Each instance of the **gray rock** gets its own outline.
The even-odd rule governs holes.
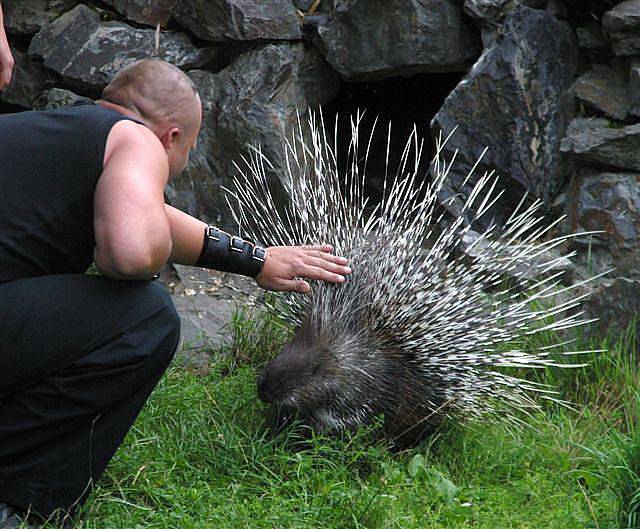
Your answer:
[[[640,312],[640,281],[623,278],[619,278],[611,282],[601,285],[584,304],[587,317],[599,320],[590,325],[590,334],[597,336],[611,335],[614,339],[622,336]],[[640,317],[636,322],[635,335],[640,337]],[[640,354],[640,339],[635,343]]]
[[[565,97],[575,74],[577,63],[577,50],[570,29],[546,12],[522,7],[509,13],[501,30],[501,36],[493,47],[486,50],[467,76],[446,99],[444,105],[432,121],[432,130],[436,136],[440,130],[446,135],[459,127],[444,149],[445,156],[450,156],[458,149],[458,156],[450,174],[441,198],[454,215],[460,215],[462,201],[457,196],[468,193],[468,187],[462,188],[463,182],[485,148],[490,148],[470,181],[470,185],[487,170],[496,170],[503,179],[513,179],[502,186],[506,191],[498,205],[479,225],[484,228],[493,217],[497,222],[505,219],[520,200],[525,189],[549,204],[563,182],[562,163],[558,148],[565,131]]]
[[[231,41],[274,40],[297,40],[302,38],[300,22],[291,0],[271,0],[267,3],[253,0],[186,0],[180,3],[176,15],[178,21],[200,38],[216,42]]]
[[[180,4],[179,0],[102,0],[107,4],[114,8],[128,19],[141,24],[156,26],[157,24],[166,25],[176,7]]]
[[[599,172],[592,170],[583,170],[577,177],[572,187],[572,194],[566,205],[567,219],[563,227],[565,233],[586,234],[572,240],[573,244],[581,250],[576,258],[576,262],[591,273],[583,274],[602,273],[615,268],[613,275],[640,279],[640,175],[636,173]],[[600,231],[601,233],[588,235],[584,232]]]
[[[557,18],[564,20],[568,18],[568,12],[567,7],[563,0],[548,0],[545,8],[547,12],[548,12]]]
[[[460,3],[455,0],[341,0],[337,2],[327,25],[318,27],[317,42],[327,60],[346,80],[369,80],[416,73],[465,70],[481,51],[479,32],[463,20]]]
[[[640,62],[633,62],[630,67],[629,80],[628,92],[630,103],[630,112],[635,116],[640,116]]]
[[[93,103],[92,99],[78,95],[71,91],[59,88],[51,88],[53,89],[45,90],[35,101],[33,107],[38,110],[48,110],[71,105],[78,103]]]
[[[35,100],[45,88],[52,79],[50,74],[38,63],[29,59],[26,53],[13,49],[12,51],[15,61],[15,65],[11,82],[0,94],[1,101],[26,108],[31,108]]]
[[[593,22],[576,29],[576,34],[578,38],[578,43],[580,47],[591,51],[600,52],[604,52],[609,50],[609,43],[603,34],[601,25],[595,22]]]
[[[222,345],[229,340],[229,325],[237,305],[251,307],[260,289],[253,279],[216,271],[179,265],[170,265],[174,272],[168,274],[164,270],[160,279],[172,294],[172,298],[181,319],[181,345],[178,356],[178,362],[192,370],[205,373],[209,370],[212,359],[212,353],[219,351]]]
[[[155,55],[154,38],[155,32],[151,29],[139,29],[120,22],[101,22],[99,15],[84,5],[79,5],[44,28],[32,39],[29,49],[29,56],[44,60],[45,66],[61,75],[68,84],[96,93],[100,91],[120,69],[140,59],[154,57],[168,61],[181,68],[192,68],[201,66],[213,59],[215,52],[212,48],[201,49],[194,46],[186,34],[171,32],[162,32],[159,53]]]
[[[571,201],[576,208],[570,213],[574,220],[576,232],[589,231],[600,231],[604,232],[593,236],[595,243],[601,246],[605,246],[614,253],[618,250],[635,250],[640,252],[640,174],[634,173],[604,173],[588,171],[579,178],[577,200]]]
[[[331,8],[331,2],[324,0],[293,0],[294,6],[304,14],[312,13],[312,14],[329,12]],[[310,11],[315,5],[315,8],[313,12]]]
[[[640,124],[626,126],[622,126],[604,118],[587,119],[583,118],[576,118],[571,123],[561,144],[561,151],[586,165],[593,164],[604,166],[635,170],[640,170]]]
[[[464,0],[464,9],[465,13],[478,21],[482,24],[487,24],[492,25],[496,24],[511,10],[519,6],[534,7],[539,7],[545,4],[547,0]]]
[[[189,73],[200,93],[203,104],[203,125],[197,146],[185,171],[171,182],[168,195],[170,202],[181,209],[233,231],[238,230],[232,223],[221,185],[232,188],[232,175],[237,173],[233,163],[241,164],[241,155],[247,154],[250,145],[260,144],[264,152],[281,172],[283,162],[281,141],[296,119],[296,112],[324,102],[338,91],[339,79],[313,48],[308,49],[301,43],[270,45],[241,56],[227,68],[216,74],[204,71],[193,71]],[[271,172],[276,193],[280,188],[275,172]]]
[[[592,69],[580,76],[572,86],[572,91],[580,101],[612,118],[622,120],[626,119],[630,112],[630,92],[622,69],[606,65],[594,64]]]
[[[16,35],[32,35],[39,31],[42,27],[48,24],[79,3],[78,1],[70,0],[3,0],[2,5],[5,27],[8,33]]]
[[[628,56],[640,54],[640,0],[626,0],[604,14],[602,21],[603,26],[607,31],[615,54],[619,56]]]

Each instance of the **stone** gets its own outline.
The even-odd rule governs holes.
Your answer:
[[[199,48],[194,45],[186,34],[167,31],[161,33],[159,53],[155,53],[154,37],[156,33],[151,29],[139,29],[121,22],[102,22],[99,15],[84,5],[79,5],[42,29],[32,40],[28,50],[30,56],[44,61],[45,66],[59,74],[72,87],[96,94],[101,90],[120,69],[140,59],[147,58],[159,58],[184,69],[199,67],[212,60],[217,52],[212,48]]]
[[[33,107],[38,110],[48,110],[73,105],[77,103],[93,103],[92,99],[74,93],[74,92],[64,89],[56,88],[43,91],[35,101]]]
[[[212,270],[173,264],[170,271],[163,270],[160,280],[170,292],[181,320],[181,346],[178,351],[177,360],[180,364],[200,373],[208,372],[212,359],[212,353],[219,351],[228,338],[228,327],[237,305],[242,305],[251,307],[261,290],[253,279]]]
[[[562,0],[566,6],[568,11],[568,19],[575,22],[600,21],[605,13],[621,2],[623,0]]]
[[[591,22],[583,26],[576,29],[576,34],[578,38],[578,45],[582,48],[590,51],[601,52],[609,51],[609,43],[603,34],[601,25],[595,22]]]
[[[601,286],[584,302],[585,317],[598,320],[588,326],[591,335],[598,337],[609,335],[614,339],[620,338],[635,320],[635,336],[640,337],[640,296],[640,281],[623,278],[618,278]],[[640,354],[640,340],[636,340],[636,352]]]
[[[271,44],[248,52],[217,74],[205,71],[190,71],[189,75],[198,89],[203,103],[203,124],[197,146],[185,171],[171,182],[167,192],[170,204],[236,233],[238,228],[232,221],[222,186],[233,188],[232,176],[237,173],[233,163],[242,164],[241,156],[248,154],[249,146],[260,144],[264,153],[274,164],[276,169],[268,172],[276,193],[282,190],[278,176],[284,169],[282,141],[296,121],[298,112],[325,102],[337,93],[340,80],[314,48],[306,48],[302,43]]]
[[[577,258],[578,263],[589,269],[593,273],[598,274],[616,268],[612,275],[636,278],[640,278],[640,173],[601,172],[591,169],[583,169],[578,174],[572,186],[572,194],[566,202],[567,221],[564,226],[564,233],[586,234],[572,240],[573,244],[581,250]],[[594,231],[601,233],[587,234]]]
[[[548,12],[558,19],[566,20],[568,17],[568,11],[566,6],[563,0],[548,0],[545,8],[547,12]]]
[[[621,56],[630,56],[640,54],[640,0],[626,0],[605,13],[602,20],[602,24],[606,31],[611,41],[613,49],[616,55]]]
[[[331,3],[325,0],[293,0],[293,3],[296,8],[305,15],[309,14],[313,15],[319,13],[326,13],[330,11],[331,7]]]
[[[217,42],[234,41],[277,40],[298,40],[302,38],[300,21],[291,0],[271,0],[267,3],[253,0],[186,0],[179,3],[179,7],[176,13],[177,20],[201,39]]]
[[[5,28],[9,34],[25,36],[29,36],[35,34],[44,26],[48,24],[79,3],[78,1],[70,0],[3,0],[2,5]]]
[[[463,20],[460,3],[455,0],[341,0],[336,2],[327,24],[318,27],[316,42],[330,64],[347,80],[377,80],[399,75],[451,71],[465,71],[478,56],[481,50],[479,31]]]
[[[464,12],[471,17],[475,19],[480,23],[484,25],[496,25],[503,19],[507,12],[519,6],[533,7],[535,8],[543,6],[547,0],[464,0]]]
[[[640,116],[640,62],[635,61],[630,65],[629,82],[628,91],[630,103],[630,112],[635,116]]]
[[[115,9],[128,19],[141,24],[155,26],[159,24],[164,27],[169,20],[173,12],[179,4],[179,0],[102,0],[107,4]]]
[[[575,118],[569,125],[566,136],[561,143],[561,152],[573,158],[586,165],[594,164],[606,167],[614,167],[640,171],[640,124],[622,126],[605,118]]]
[[[577,232],[588,231],[602,231],[603,233],[594,236],[595,240],[606,246],[613,251],[617,249],[640,251],[640,173],[621,173],[586,171],[580,178],[577,199],[572,201],[576,209],[572,212]]]
[[[45,88],[52,79],[50,74],[38,63],[29,59],[26,53],[13,49],[12,50],[15,61],[15,65],[11,82],[4,90],[0,91],[0,101],[26,108],[31,108],[35,100]]]
[[[630,112],[630,91],[626,81],[624,72],[619,68],[601,64],[594,64],[591,69],[579,77],[572,86],[572,90],[578,99],[587,105],[614,119],[622,120],[626,119]]]
[[[544,11],[521,7],[508,13],[495,45],[486,50],[468,74],[447,98],[431,124],[434,136],[442,132],[445,137],[458,128],[444,147],[443,154],[448,159],[457,149],[458,155],[443,189],[441,200],[453,215],[460,215],[462,206],[461,192],[464,196],[473,183],[486,171],[496,170],[506,182],[498,186],[506,191],[492,211],[479,221],[478,228],[485,228],[493,221],[503,222],[519,202],[526,189],[548,206],[563,183],[563,161],[558,151],[565,132],[567,94],[577,68],[578,55],[571,29]],[[487,146],[489,148],[468,184],[463,187],[463,183]]]

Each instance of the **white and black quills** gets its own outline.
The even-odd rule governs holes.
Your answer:
[[[337,254],[347,257],[353,270],[346,283],[336,285],[313,281],[311,294],[283,293],[267,308],[298,327],[294,338],[264,370],[258,381],[258,395],[285,414],[295,410],[318,428],[351,428],[383,413],[390,436],[418,439],[446,416],[461,420],[484,415],[517,420],[518,413],[537,407],[538,397],[555,399],[553,389],[507,374],[503,368],[533,368],[557,364],[557,354],[571,354],[563,343],[530,353],[508,346],[524,335],[584,325],[578,306],[583,296],[564,296],[561,303],[557,294],[577,287],[563,287],[556,266],[561,258],[545,258],[568,237],[548,238],[553,225],[545,225],[538,202],[528,205],[524,198],[505,224],[488,228],[468,244],[473,223],[465,223],[462,215],[439,231],[438,197],[450,165],[441,158],[441,141],[429,175],[419,174],[421,145],[415,133],[410,136],[397,172],[386,178],[382,201],[373,209],[364,196],[365,165],[357,151],[361,116],[353,117],[347,169],[340,174],[335,155],[337,148],[329,143],[324,127],[312,118],[286,141],[286,174],[281,175],[292,199],[285,209],[277,209],[267,183],[268,161],[257,148],[244,162],[229,203],[241,230],[267,245],[332,244]],[[496,201],[496,177],[489,172],[472,184],[463,211],[478,220]]]

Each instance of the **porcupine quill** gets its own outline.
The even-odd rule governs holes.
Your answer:
[[[497,178],[491,171],[472,184],[462,211],[471,215],[472,223],[465,223],[462,213],[441,232],[435,230],[444,216],[437,199],[456,156],[446,162],[441,154],[447,139],[438,138],[429,180],[419,167],[423,147],[414,127],[405,147],[395,176],[389,175],[390,125],[388,131],[384,188],[381,202],[372,208],[365,197],[366,164],[375,128],[371,130],[363,164],[359,159],[359,139],[362,115],[352,118],[347,169],[340,172],[337,159],[337,120],[331,145],[322,118],[311,115],[306,129],[300,119],[291,139],[285,140],[285,175],[281,175],[291,199],[283,209],[276,206],[266,175],[275,168],[257,147],[244,160],[227,199],[235,220],[246,234],[267,245],[332,244],[336,254],[347,257],[354,272],[340,285],[311,281],[311,294],[278,293],[276,302],[266,308],[297,329],[294,337],[260,375],[257,389],[261,399],[272,403],[284,417],[295,410],[319,429],[349,429],[384,413],[386,430],[395,438],[408,435],[409,444],[421,438],[447,416],[459,420],[489,416],[519,422],[519,414],[539,407],[539,398],[559,400],[552,387],[506,373],[504,368],[578,367],[558,360],[558,356],[585,353],[589,351],[563,351],[566,341],[530,353],[513,346],[523,336],[554,330],[560,331],[586,324],[578,308],[585,295],[566,296],[585,282],[563,287],[555,264],[572,255],[543,259],[551,249],[558,248],[569,236],[547,238],[560,219],[545,226],[539,200],[527,205],[526,194],[503,226],[490,226],[460,255],[463,238],[498,199]],[[461,188],[468,185],[480,160],[470,172]],[[567,301],[556,302],[561,293]]]

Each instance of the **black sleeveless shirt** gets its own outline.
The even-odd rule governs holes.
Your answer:
[[[94,215],[93,198],[98,179],[102,171],[105,146],[108,134],[115,123],[129,118],[111,110],[92,104],[67,107],[46,111],[30,111],[12,114],[0,115],[0,283],[42,275],[84,272],[93,260],[94,240]]]

